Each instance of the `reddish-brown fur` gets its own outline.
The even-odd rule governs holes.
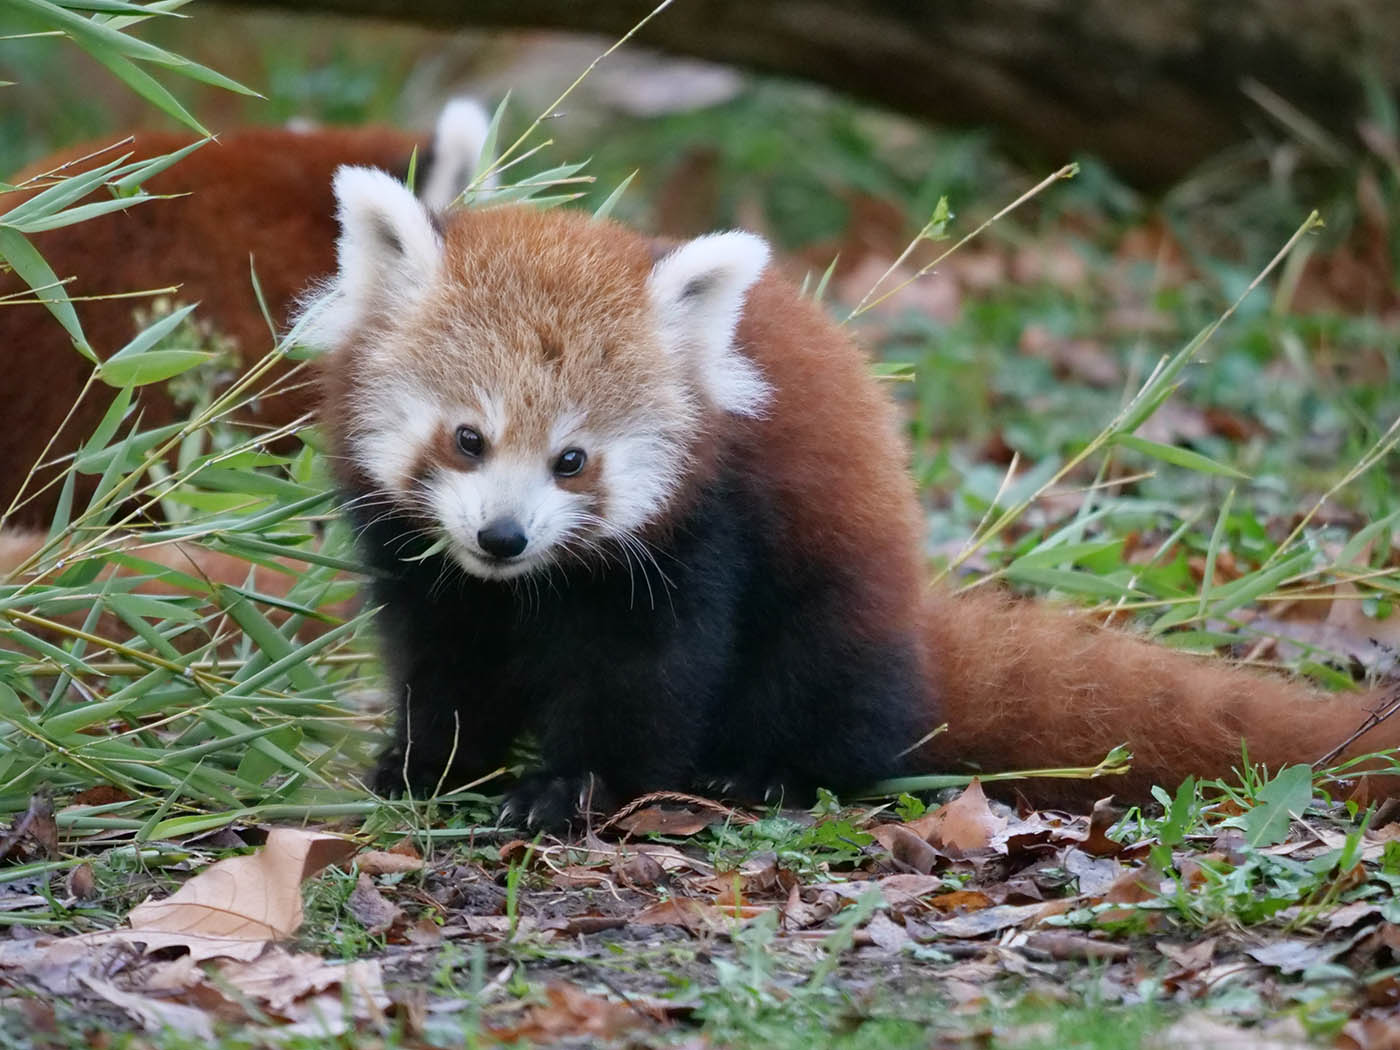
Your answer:
[[[851,568],[870,580],[865,607],[850,610],[852,632],[923,620],[932,712],[949,727],[923,751],[927,771],[998,770],[1096,765],[1113,746],[1127,742],[1135,756],[1130,776],[1105,780],[1041,780],[1025,791],[1038,801],[1083,804],[1110,792],[1141,799],[1152,784],[1173,786],[1189,775],[1225,776],[1242,762],[1241,739],[1247,740],[1250,761],[1277,767],[1318,760],[1361,726],[1382,697],[1375,693],[1328,695],[1295,680],[1179,653],[1122,631],[1100,628],[1070,611],[1022,600],[988,589],[956,597],[927,585],[922,546],[923,522],[888,396],[869,375],[866,361],[822,312],[771,272],[752,289],[737,340],[777,388],[767,418],[754,426],[750,454],[761,458],[763,472],[793,510],[784,540],[818,558]],[[1400,721],[1391,720],[1368,732],[1345,751],[1348,756],[1400,747]],[[1396,782],[1376,779],[1371,791],[1391,790]]]
[[[1380,692],[1325,694],[1299,681],[1176,652],[1121,631],[1101,628],[1070,612],[984,590],[956,597],[934,592],[926,605],[929,651],[948,731],[925,750],[929,764],[942,769],[980,768],[987,770],[1094,765],[1116,744],[1127,743],[1135,756],[1130,775],[1097,781],[1044,780],[1025,793],[1039,802],[1084,803],[1109,792],[1141,799],[1153,783],[1172,787],[1188,775],[1227,776],[1242,763],[1241,740],[1247,741],[1249,760],[1273,768],[1318,761],[1364,724],[1368,714],[1391,696]],[[1346,749],[1344,758],[1400,747],[1400,721],[1391,719],[1369,731]],[[1400,786],[1395,777],[1374,777],[1364,785],[1371,796],[1394,793]]]
[[[336,226],[330,177],[340,164],[370,165],[401,173],[419,138],[390,129],[323,129],[306,132],[249,128],[206,145],[145,184],[149,193],[188,195],[150,202],[32,237],[59,278],[76,277],[66,288],[72,297],[122,293],[179,285],[175,301],[201,304],[196,314],[234,342],[242,370],[269,350],[274,341],[256,301],[250,274],[250,255],[274,322],[285,325],[293,302],[310,281],[334,270]],[[92,366],[72,348],[69,337],[41,304],[0,304],[0,412],[0,515],[4,512],[80,392]],[[138,330],[132,312],[150,302],[128,298],[75,303],[84,331],[100,357],[116,352]],[[72,452],[93,430],[114,393],[100,384],[83,402],[50,451],[49,459]],[[130,150],[135,158],[157,156],[187,144],[188,134],[151,132],[137,134],[135,144],[75,165],[64,174],[88,169]],[[304,391],[260,400],[249,415],[254,422],[272,427],[290,423],[309,408],[313,395]],[[180,415],[162,383],[142,388],[139,403],[147,428],[170,422]],[[11,524],[47,525],[58,495],[55,486],[13,518]],[[46,158],[11,180],[18,182],[82,157],[101,147],[89,143]],[[0,295],[23,294],[24,285],[13,275],[0,276]],[[42,472],[27,492],[50,479],[53,472]],[[10,194],[5,206],[17,204],[24,194]]]

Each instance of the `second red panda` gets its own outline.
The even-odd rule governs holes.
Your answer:
[[[538,734],[544,765],[515,788],[507,805],[532,826],[561,826],[590,798],[595,808],[648,791],[715,785],[744,800],[855,789],[885,777],[922,771],[1088,765],[1125,740],[1137,756],[1131,777],[1106,783],[1051,782],[1026,789],[1038,801],[1083,799],[1112,791],[1139,798],[1150,784],[1228,774],[1246,738],[1251,759],[1273,765],[1317,759],[1362,724],[1370,697],[1319,695],[1302,684],[1195,659],[1045,608],[988,594],[958,599],[927,589],[922,520],[892,405],[848,336],[769,268],[765,243],[744,232],[703,237],[662,253],[626,228],[573,213],[514,207],[459,212],[438,223],[404,187],[383,173],[344,168],[335,176],[341,226],[336,279],[308,309],[310,340],[325,346],[323,415],[370,573],[398,709],[397,734],[377,773],[381,791],[454,786],[496,767],[522,729]],[[1364,735],[1349,752],[1400,746],[1400,722]]]
[[[89,341],[103,358],[119,349],[141,329],[135,314],[148,303],[128,294],[175,285],[178,302],[200,304],[196,316],[229,340],[236,358],[230,365],[240,374],[271,349],[275,342],[252,282],[254,268],[272,323],[283,326],[307,283],[334,270],[336,228],[330,178],[338,165],[367,165],[403,176],[418,148],[417,182],[423,201],[435,211],[446,207],[473,176],[488,120],[477,103],[461,98],[445,105],[431,138],[390,128],[243,129],[207,144],[146,182],[148,192],[172,196],[33,235],[34,244],[66,286]],[[47,528],[59,496],[57,485],[40,492],[99,423],[112,398],[102,385],[78,401],[93,366],[74,350],[65,331],[15,275],[2,274],[0,294],[11,299],[0,311],[0,517],[20,490],[33,494],[6,524]],[[187,133],[141,132],[130,142],[91,156],[93,144],[70,148],[40,161],[10,180],[32,188],[3,196],[7,208],[50,185],[45,173],[73,174],[130,152],[133,159],[159,156],[188,144]],[[257,401],[240,417],[256,426],[276,427],[292,423],[311,408],[315,398],[303,387]],[[161,383],[142,388],[138,401],[143,427],[151,428],[179,420],[184,413]],[[97,478],[85,476],[78,490],[78,507]],[[29,475],[41,457],[54,464]],[[269,383],[288,371],[281,365],[269,377]]]

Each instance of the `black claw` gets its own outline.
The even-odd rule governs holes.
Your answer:
[[[606,813],[611,809],[610,796],[599,779],[589,774],[568,777],[552,776],[545,772],[524,777],[513,791],[508,793],[500,812],[503,824],[516,814],[525,814],[525,824],[528,830],[561,833],[584,826],[583,815]]]

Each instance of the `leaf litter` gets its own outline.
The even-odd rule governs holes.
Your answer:
[[[1356,1048],[1398,1045],[1400,1025],[1400,909],[1391,898],[1400,878],[1400,824],[1371,828],[1366,816],[1313,799],[1309,771],[1298,766],[1252,786],[1247,799],[1188,786],[1155,818],[1101,801],[1089,815],[1011,809],[989,799],[977,781],[938,808],[901,799],[898,819],[889,807],[750,814],[714,822],[718,804],[641,806],[578,841],[522,840],[419,852],[412,840],[363,850],[342,834],[273,827],[259,850],[210,863],[171,894],[130,907],[126,923],[60,936],[20,921],[0,943],[0,1007],[35,994],[106,1003],[139,1029],[177,1031],[204,1041],[226,1026],[255,1024],[288,1036],[380,1031],[397,1024],[423,1046],[440,1045],[443,1026],[470,1015],[492,1041],[533,1043],[670,1039],[704,1013],[705,985],[760,934],[770,963],[750,976],[778,1004],[811,990],[799,977],[825,967],[850,986],[844,1013],[878,1013],[891,990],[879,976],[893,965],[931,1002],[954,1007],[937,1023],[962,1029],[949,1046],[982,1037],[965,1020],[1027,989],[1081,983],[1091,966],[1103,994],[1130,1004],[1146,979],[1182,1015],[1152,1045],[1185,1046],[1211,1026],[1259,1040],[1212,1045],[1309,1045],[1298,1033],[1259,1027],[1281,1010],[1327,995],[1337,1019],[1322,1042]],[[303,929],[306,887],[346,886],[333,913],[336,929],[359,931],[358,948],[332,960]],[[471,968],[470,959],[515,975],[455,996],[427,985],[434,970]],[[101,894],[99,853],[53,877],[57,886],[87,881],[86,895]],[[1232,1023],[1193,1027],[1194,1010],[1228,999]],[[672,972],[648,962],[617,968],[630,954],[646,961],[669,955]]]

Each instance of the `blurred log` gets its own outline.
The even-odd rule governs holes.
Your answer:
[[[1364,62],[1393,87],[1400,75],[1400,4],[1359,0],[964,0],[676,0],[636,37],[640,44],[760,71],[806,78],[935,123],[997,127],[1011,144],[1029,148],[1051,164],[1083,151],[1100,157],[1123,176],[1146,188],[1169,185],[1211,154],[1248,136],[1250,126],[1269,122],[1257,99],[1272,92],[1344,142],[1352,141],[1366,104],[1358,70]],[[656,6],[654,0],[251,0],[263,7],[386,17],[446,27],[548,27],[620,36]]]

